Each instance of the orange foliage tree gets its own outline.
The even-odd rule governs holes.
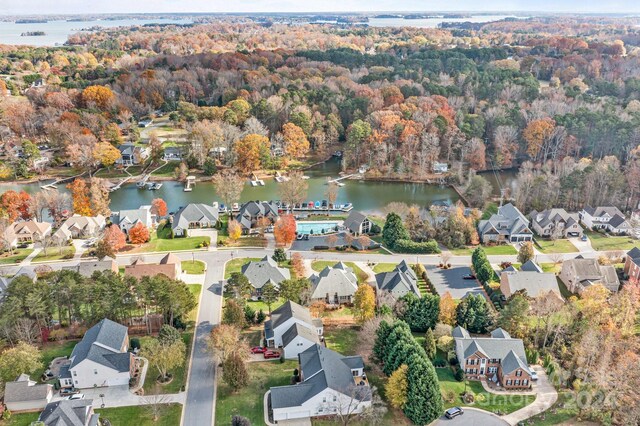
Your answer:
[[[98,108],[103,109],[108,109],[115,97],[113,92],[108,87],[100,85],[94,85],[88,87],[83,90],[82,94],[82,98],[83,102],[87,105],[91,104],[95,104]]]
[[[167,205],[165,201],[161,198],[157,198],[152,200],[151,208],[151,212],[154,214],[158,217],[163,217],[167,215],[168,211]]]
[[[74,213],[83,216],[92,216],[92,210],[90,205],[90,201],[89,192],[87,185],[84,179],[76,179],[71,183],[66,186],[71,192],[73,203],[73,209]]]
[[[126,244],[126,236],[122,230],[116,225],[112,225],[107,228],[104,234],[103,239],[108,245],[114,253],[118,251],[123,248]]]
[[[281,246],[289,245],[295,240],[296,236],[296,222],[294,217],[290,214],[286,214],[279,217],[274,226],[274,236],[277,244]]]
[[[237,157],[236,165],[241,173],[247,173],[259,168],[261,164],[261,160],[264,156],[269,154],[269,139],[264,136],[256,134],[250,134],[235,143],[234,147]]]
[[[523,131],[523,137],[527,143],[527,152],[531,157],[536,158],[540,152],[545,143],[548,141],[552,134],[556,124],[554,120],[547,117],[547,118],[531,121]]]
[[[233,241],[235,241],[239,239],[242,233],[242,228],[240,224],[240,223],[235,220],[231,220],[228,224],[228,232],[229,238]]]
[[[310,146],[308,139],[301,128],[295,124],[291,123],[286,123],[283,127],[282,131],[284,139],[284,150],[287,155],[292,158],[299,158],[303,157],[308,153]]]
[[[132,244],[142,244],[147,242],[150,238],[150,234],[148,228],[140,222],[133,227],[129,230],[129,239]]]
[[[13,222],[20,218],[27,220],[31,218],[31,215],[29,209],[30,201],[31,197],[24,191],[18,192],[10,190],[3,193],[0,197],[0,207],[5,213],[9,222]]]

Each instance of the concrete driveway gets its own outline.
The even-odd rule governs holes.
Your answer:
[[[533,403],[523,408],[503,417],[503,419],[512,425],[519,424],[518,423],[543,412],[550,408],[556,401],[558,396],[557,392],[553,386],[549,381],[545,371],[541,366],[535,365],[531,367],[537,372],[538,380],[533,385],[533,390],[536,394],[536,398]]]
[[[582,241],[581,238],[569,238],[569,241],[577,248],[580,253],[585,253],[592,252],[594,251],[591,245],[591,243],[590,239],[587,239],[587,241]]]
[[[476,280],[464,280],[463,276],[471,273],[470,268],[465,266],[452,267],[451,269],[444,270],[435,265],[424,265],[427,270],[427,275],[441,296],[448,291],[454,299],[460,299],[470,292],[474,294],[483,292],[481,288]]]
[[[463,406],[464,414],[448,420],[444,415],[434,422],[429,426],[507,426],[510,424],[494,414],[478,409]]]

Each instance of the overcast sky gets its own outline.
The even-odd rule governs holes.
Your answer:
[[[0,0],[0,14],[45,14],[120,13],[197,12],[277,12],[384,11],[534,11],[594,13],[598,12],[621,13],[640,13],[640,0],[483,0],[296,0],[132,0]]]

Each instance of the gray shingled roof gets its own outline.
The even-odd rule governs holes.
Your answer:
[[[470,335],[466,329],[460,326],[456,326],[452,331],[452,337],[457,338],[470,338]]]
[[[286,268],[280,268],[275,260],[268,256],[265,256],[262,260],[250,262],[242,266],[241,271],[247,278],[254,288],[259,289],[263,287],[266,283],[270,281],[276,286],[285,279],[290,279],[290,271]]]
[[[332,297],[337,293],[338,296],[352,296],[357,289],[358,283],[357,278],[353,271],[342,262],[339,262],[332,267],[327,267],[321,272],[310,277],[313,286],[311,298],[316,299],[323,298],[328,294]]]
[[[530,372],[529,368],[525,361],[524,361],[518,356],[514,350],[510,350],[507,354],[502,360],[502,365],[501,363],[503,374],[508,374],[514,371],[519,368],[523,369],[526,372]]]
[[[492,338],[507,338],[507,339],[511,338],[510,334],[502,328],[498,327],[498,328],[492,331],[491,332],[490,334]]]
[[[601,217],[605,215],[605,214],[611,217],[618,215],[623,216],[622,212],[616,207],[612,206],[601,206],[594,208],[587,205],[583,210],[591,216],[594,217]]]
[[[501,279],[506,281],[512,294],[520,290],[524,290],[527,292],[527,296],[534,298],[540,295],[545,295],[552,291],[556,293],[559,297],[561,295],[555,274],[551,273],[546,273],[527,271],[520,271],[518,272],[509,272],[501,275]]]
[[[509,203],[500,207],[497,214],[493,214],[488,220],[479,221],[478,228],[481,234],[485,234],[487,232],[492,230],[501,235],[522,234],[533,234],[529,228],[528,230],[529,221],[517,208],[510,203]]]
[[[85,334],[83,338],[74,348],[70,357],[72,361],[70,367],[73,368],[86,359],[99,363],[103,365],[121,372],[129,371],[130,361],[130,355],[127,353],[120,353],[120,349],[123,345],[127,336],[127,327],[119,324],[107,319],[104,319],[89,329]]]
[[[572,275],[576,283],[580,283],[582,286],[586,287],[594,283],[600,282],[611,291],[617,291],[619,287],[619,282],[615,268],[611,265],[600,265],[597,259],[576,258],[564,261],[562,267],[562,275]],[[565,273],[565,268],[569,271]]]
[[[134,224],[141,222],[143,225],[148,226],[148,224],[151,220],[151,215],[150,208],[141,208],[143,207],[137,209],[121,210],[118,212],[113,212],[111,217],[112,223],[119,225],[125,221]]]
[[[5,395],[4,397],[5,403],[16,402],[46,400],[48,395],[51,391],[53,385],[47,384],[38,384],[30,380],[29,376],[23,374],[15,381],[5,383]]]
[[[105,257],[103,260],[99,260],[81,261],[77,265],[73,266],[63,266],[62,269],[69,270],[77,272],[83,276],[89,277],[96,271],[113,270],[113,266],[116,264],[115,260],[109,257]]]
[[[625,254],[630,258],[631,261],[637,265],[640,265],[640,249],[636,247],[635,247]],[[2,288],[2,284],[0,281],[0,300],[1,298]]]
[[[530,260],[521,265],[520,270],[520,271],[537,272],[542,273],[543,271],[541,267],[536,263],[532,260]]]
[[[285,332],[282,336],[283,347],[285,347],[290,343],[298,336],[305,338],[305,339],[314,343],[320,343],[318,335],[315,331],[296,322]]]
[[[395,267],[393,271],[380,273],[375,275],[378,290],[390,292],[393,296],[401,296],[410,291],[420,298],[420,292],[417,285],[418,280],[416,275],[412,268],[403,260],[400,264]]]
[[[250,201],[242,205],[235,219],[246,229],[251,229],[252,221],[260,217],[272,216],[277,217],[278,215],[278,208],[275,203]]]
[[[212,206],[200,203],[190,203],[178,211],[173,218],[172,229],[180,228],[185,229],[189,229],[189,223],[195,222],[206,223],[210,223],[212,226],[216,224],[218,220],[218,210]]]
[[[608,224],[614,228],[627,228],[630,226],[629,225],[626,221],[625,217],[617,214],[611,218],[608,223]]]
[[[356,233],[359,232],[360,225],[364,222],[367,216],[362,213],[358,211],[352,210],[344,221],[343,226],[347,228],[352,232]]]
[[[270,325],[274,330],[292,317],[309,324],[313,324],[313,320],[309,312],[309,310],[298,304],[292,301],[288,301],[271,313]]]
[[[455,350],[459,361],[461,362],[469,356],[476,352],[481,352],[489,358],[504,360],[510,352],[514,352],[524,366],[525,371],[529,371],[527,365],[525,349],[522,340],[509,337],[507,333],[502,330],[495,330],[491,333],[496,337],[466,337],[470,335],[463,327],[455,327],[453,336],[455,341]],[[463,334],[465,337],[457,337]]]
[[[99,418],[99,414],[91,414],[92,410],[92,399],[82,399],[80,400],[65,400],[49,403],[39,416],[38,420],[42,422],[47,426],[92,426],[97,425]]]

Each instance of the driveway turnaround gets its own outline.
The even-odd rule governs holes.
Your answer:
[[[537,365],[532,367],[536,372],[538,376],[538,380],[533,386],[533,390],[536,394],[536,398],[533,403],[523,408],[503,417],[509,424],[514,425],[518,424],[518,423],[543,412],[550,408],[556,401],[558,396],[557,392],[549,380],[543,367]]]
[[[454,299],[460,299],[470,292],[474,294],[483,292],[478,283],[475,279],[469,280],[463,279],[463,276],[471,273],[470,268],[465,266],[454,267],[446,270],[434,265],[425,265],[428,276],[437,291],[441,296],[448,291]]]
[[[494,414],[483,410],[467,407],[463,407],[464,414],[448,420],[444,415],[439,419],[433,422],[430,426],[507,426],[510,424]]]

